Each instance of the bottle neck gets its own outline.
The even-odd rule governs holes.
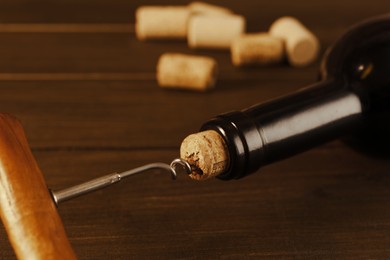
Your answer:
[[[256,105],[242,111],[220,115],[203,125],[202,130],[212,129],[218,131],[226,141],[229,151],[231,164],[228,171],[218,177],[225,179],[240,178],[254,172],[263,166],[288,157],[340,136],[361,121],[364,108],[359,96],[346,87],[344,81],[327,80],[318,83],[289,95],[268,103]]]

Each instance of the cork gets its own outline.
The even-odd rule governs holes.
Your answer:
[[[185,39],[187,35],[187,27],[191,12],[189,8],[185,6],[141,6],[136,11],[136,26],[135,24],[136,35],[139,40],[160,39]]]
[[[206,91],[214,88],[217,75],[217,64],[215,60],[209,57],[182,54],[176,53],[167,53],[160,56],[157,66],[157,81],[160,87],[167,88],[175,88],[199,91]]]
[[[234,13],[229,9],[221,6],[219,6],[210,4],[203,2],[196,1],[191,3],[188,6],[191,11],[192,14],[198,14],[215,16],[222,15],[229,15]]]
[[[275,21],[271,26],[269,30],[269,33],[274,36],[282,38],[284,40],[288,59],[289,63],[293,66],[300,67],[305,66],[315,61],[318,55],[319,49],[319,42],[316,36],[307,28],[299,21],[295,18],[291,17],[282,17]]]
[[[207,130],[199,133],[189,135],[182,142],[180,150],[180,157],[185,160],[191,165],[193,170],[190,176],[192,179],[199,180],[205,180],[219,175],[227,170],[229,166],[229,156],[227,147],[225,142],[221,135],[215,131],[211,130]]]
[[[244,16],[234,15],[215,16],[199,15],[192,15],[189,21],[188,30],[188,44],[190,48],[199,49],[229,49],[233,39],[239,36],[245,32],[245,28],[246,24]]]
[[[232,63],[236,66],[254,65],[255,64],[262,65],[266,65],[278,63],[284,58],[284,48],[283,41],[280,37],[275,37],[267,33],[257,33],[255,34],[250,34],[242,35],[233,40],[231,47],[231,53]]]

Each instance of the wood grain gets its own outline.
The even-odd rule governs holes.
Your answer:
[[[57,1],[2,0],[0,11],[0,111],[13,114],[21,120],[34,155],[49,187],[59,189],[111,172],[125,170],[155,161],[168,162],[179,155],[179,145],[184,137],[198,130],[201,124],[216,114],[239,109],[289,93],[316,80],[319,62],[303,69],[293,69],[285,65],[262,68],[237,69],[232,66],[228,52],[198,51],[189,50],[185,42],[138,42],[131,31],[134,10],[142,4],[188,4],[184,0],[163,1],[98,0],[92,1],[61,0]],[[62,204],[59,211],[73,248],[80,259],[244,259],[249,258],[380,259],[389,257],[390,207],[389,157],[381,159],[358,153],[338,140],[264,169],[242,180],[226,182],[215,180],[199,183],[181,175],[176,182],[157,172],[136,176],[114,187]],[[210,3],[223,5],[247,17],[249,31],[266,30],[275,19],[283,15],[295,15],[319,37],[323,51],[353,23],[390,10],[390,2],[386,0],[356,1],[297,1],[243,1],[209,1]],[[158,88],[154,76],[158,57],[166,52],[208,55],[217,60],[220,68],[220,79],[215,90],[206,94],[178,91],[168,91]],[[8,241],[5,229],[0,227],[0,259],[14,259],[15,255]]]
[[[6,228],[10,241],[19,259],[75,259],[74,253],[71,247],[55,205],[52,200],[42,175],[31,152],[21,125],[14,117],[4,114],[0,114],[0,215],[2,222]]]

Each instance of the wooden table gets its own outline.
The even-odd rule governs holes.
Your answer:
[[[22,121],[32,149],[50,188],[58,189],[115,171],[122,171],[154,161],[169,162],[178,155],[178,148],[183,138],[198,129],[202,123],[217,114],[246,107],[291,92],[316,80],[319,62],[307,68],[296,69],[283,65],[267,68],[237,69],[232,66],[228,52],[190,51],[184,42],[138,42],[133,35],[134,11],[137,6],[148,4],[165,4],[169,1],[133,1],[127,0],[97,1],[0,1],[0,111],[14,114]],[[182,176],[173,182],[166,173],[153,172],[133,177],[118,185],[60,205],[59,211],[73,246],[80,259],[173,259],[255,258],[382,259],[390,257],[390,161],[360,154],[340,141],[335,141],[295,157],[264,168],[258,173],[240,180],[230,181],[213,180],[199,183]],[[390,10],[389,0],[353,1],[285,1],[211,1],[224,5],[247,17],[249,31],[266,30],[273,20],[283,15],[293,15],[300,19],[319,36],[324,50],[353,23]],[[216,90],[205,94],[181,91],[169,91],[158,88],[154,76],[158,56],[169,51],[210,55],[217,59],[220,67],[220,76]],[[15,257],[1,225],[0,232],[0,259],[11,259]],[[169,4],[186,4],[186,1],[174,0]]]

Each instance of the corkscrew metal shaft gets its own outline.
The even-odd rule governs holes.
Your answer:
[[[56,191],[51,191],[51,194],[56,205],[60,203],[80,196],[89,193],[109,186],[118,182],[127,177],[153,170],[163,170],[171,173],[172,179],[176,179],[177,173],[180,167],[185,173],[189,174],[191,171],[191,167],[188,162],[181,159],[174,159],[170,165],[163,163],[153,163],[149,164],[130,170],[120,173],[114,173],[103,176],[62,190]]]

